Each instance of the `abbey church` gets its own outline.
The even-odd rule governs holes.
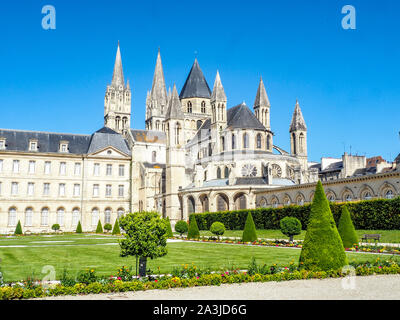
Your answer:
[[[299,205],[312,201],[315,182],[322,180],[329,201],[352,201],[376,198],[392,198],[400,194],[400,155],[391,163],[379,157],[370,158],[345,153],[341,158],[321,158],[321,163],[309,162],[307,155],[307,126],[301,110],[300,102],[294,100],[292,120],[287,124],[290,135],[290,150],[285,150],[274,144],[274,124],[270,117],[271,106],[262,77],[254,91],[254,104],[250,106],[229,100],[225,93],[223,82],[217,70],[212,87],[210,87],[196,58],[180,92],[175,86],[167,92],[160,51],[157,56],[152,86],[147,93],[145,131],[131,128],[131,90],[129,82],[124,79],[121,51],[118,45],[111,84],[107,86],[104,103],[104,127],[90,135],[85,135],[0,129],[0,233],[13,233],[19,220],[25,232],[49,232],[53,223],[58,223],[63,231],[74,231],[80,220],[84,231],[95,231],[98,221],[113,224],[117,218],[128,212],[145,211],[157,211],[162,217],[169,217],[173,224],[195,212],[209,212],[272,206]]]

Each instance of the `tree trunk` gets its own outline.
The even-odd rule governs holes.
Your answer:
[[[294,236],[292,235],[288,236],[290,237],[289,242],[292,243],[293,241]]]
[[[146,275],[147,258],[148,257],[140,257],[139,260],[139,277],[145,277]]]

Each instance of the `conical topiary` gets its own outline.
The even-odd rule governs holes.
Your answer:
[[[337,227],[330,209],[329,203],[324,192],[321,181],[318,181],[315,192],[313,201],[311,207],[307,231],[300,256],[300,267],[310,270],[337,270],[348,264],[347,257]]]
[[[21,224],[19,219],[14,233],[16,235],[21,235],[23,234]]]
[[[96,233],[103,233],[103,230],[102,225],[100,220],[99,219],[98,224],[96,229]]]
[[[82,227],[80,221],[79,221],[76,229],[76,233],[82,233]]]
[[[192,217],[190,220],[188,232],[188,234],[187,238],[190,239],[195,239],[200,237],[200,235],[197,223],[195,217],[196,216],[192,216]]]
[[[121,234],[120,233],[120,231],[118,219],[116,219],[116,220],[113,227],[112,234],[115,235]]]
[[[257,240],[258,239],[257,237],[255,225],[253,220],[251,212],[249,212],[247,216],[243,233],[242,237],[242,241],[245,242],[252,242]]]
[[[352,221],[350,213],[346,205],[342,206],[342,211],[341,216],[339,220],[338,231],[341,237],[343,244],[344,248],[350,248],[356,245],[358,245],[358,237]]]
[[[172,228],[171,225],[169,217],[166,218],[167,224],[167,231],[166,233],[168,238],[172,238],[173,236]]]

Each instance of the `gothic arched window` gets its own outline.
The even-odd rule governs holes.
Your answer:
[[[269,150],[271,149],[271,137],[268,133],[267,138],[266,149]]]
[[[256,145],[258,149],[261,149],[261,134],[257,134],[256,141]]]
[[[192,113],[192,103],[189,101],[187,105],[187,111],[188,113]]]
[[[154,150],[152,153],[152,162],[156,162],[157,154],[156,150],[155,152]]]
[[[202,101],[201,104],[201,111],[202,113],[206,113],[206,106],[205,101]]]
[[[245,132],[243,135],[243,148],[245,148],[245,149],[249,147],[249,138],[248,133]]]
[[[217,169],[217,179],[221,179],[221,169],[219,166]]]
[[[236,148],[236,138],[235,134],[232,134],[232,150],[235,150]]]

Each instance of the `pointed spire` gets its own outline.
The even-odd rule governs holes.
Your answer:
[[[196,58],[191,69],[187,78],[180,94],[180,99],[189,98],[207,98],[209,99],[211,95],[211,91],[204,76],[202,71]]]
[[[164,105],[165,107],[167,104],[167,95],[165,81],[162,64],[160,50],[158,47],[158,51],[156,65],[154,74],[152,87],[151,92],[151,99],[156,100],[158,106]]]
[[[307,129],[301,110],[299,104],[298,100],[296,98],[296,103],[294,112],[293,114],[289,132],[298,131],[296,130],[306,131]]]
[[[119,42],[118,40],[118,45],[115,62],[113,74],[112,81],[111,85],[117,87],[122,86],[120,85],[124,86],[124,80],[122,62],[120,48]]]
[[[217,72],[216,76],[212,93],[211,97],[211,101],[227,101],[227,99],[220,77],[218,69]]]
[[[260,79],[259,86],[258,88],[255,101],[254,104],[254,108],[265,107],[270,107],[270,104],[262,78],[261,76]]]
[[[182,108],[175,84],[174,83],[172,94],[169,100],[168,109],[166,115],[166,120],[173,119],[178,119],[182,120],[184,119],[184,115],[182,109]]]

